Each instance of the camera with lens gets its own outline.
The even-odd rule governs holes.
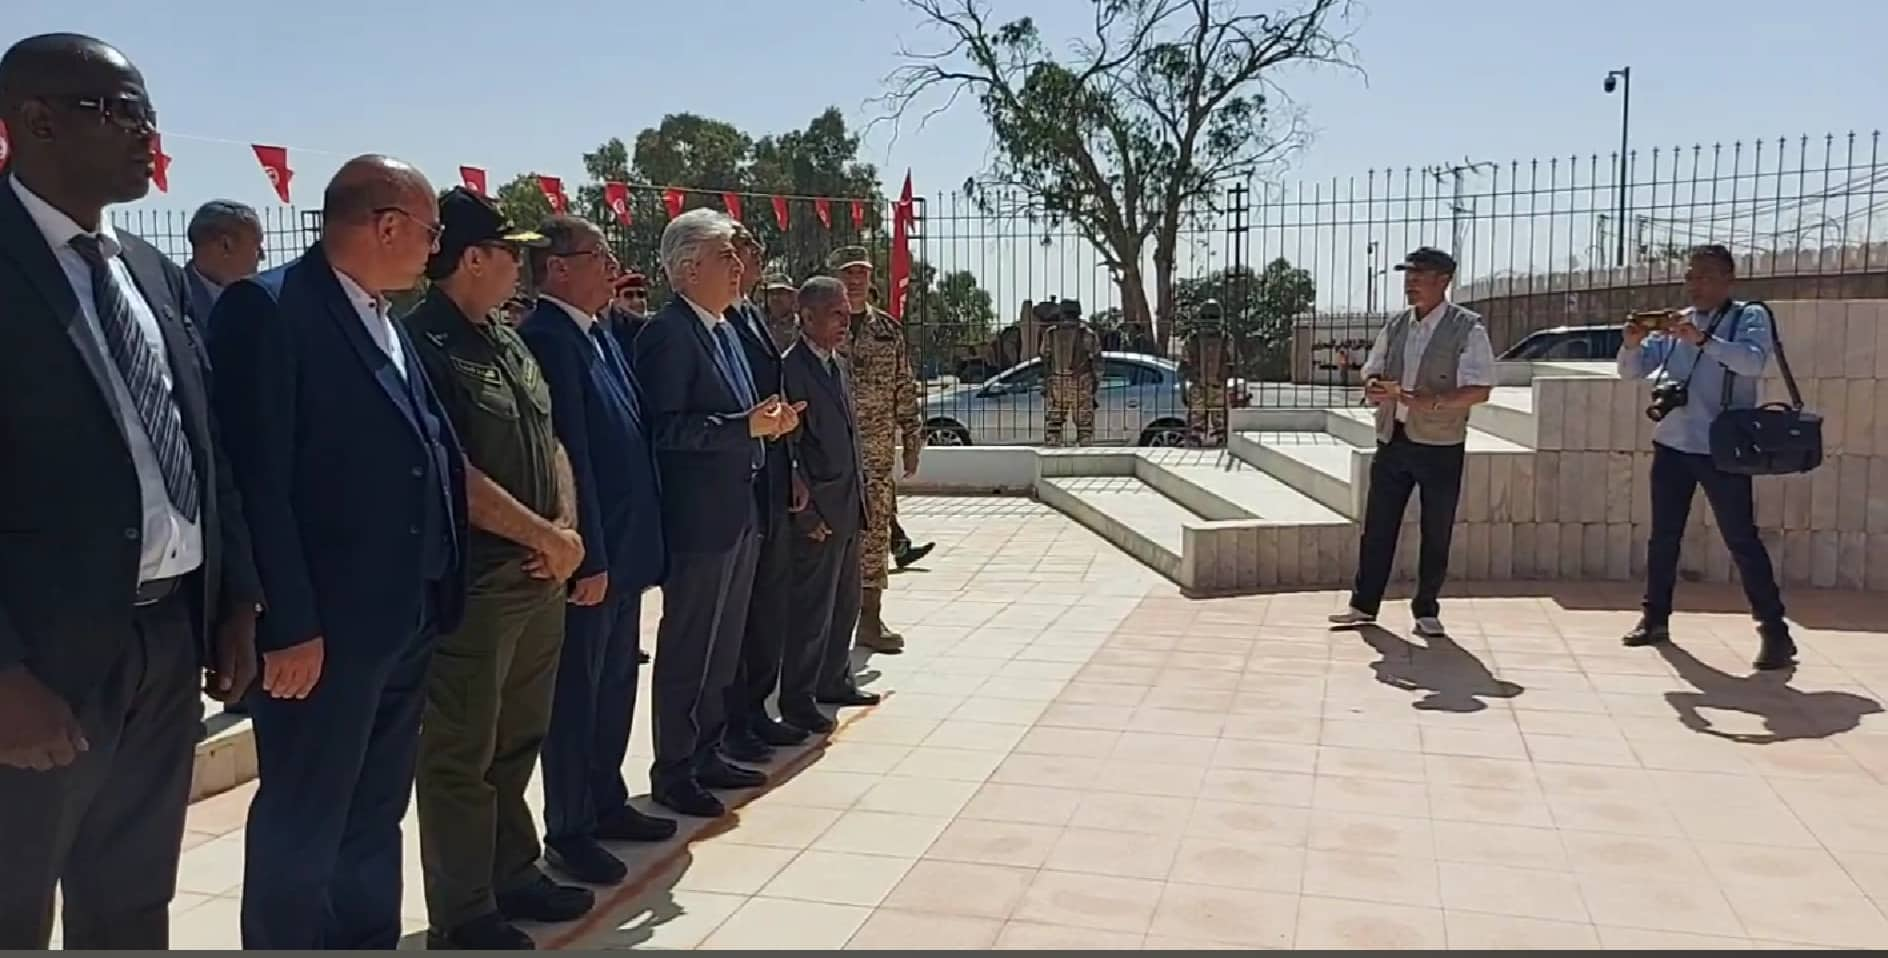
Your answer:
[[[1654,387],[1651,392],[1651,403],[1645,409],[1646,418],[1654,422],[1660,422],[1674,411],[1686,405],[1689,400],[1688,385],[1682,382],[1665,382]]]

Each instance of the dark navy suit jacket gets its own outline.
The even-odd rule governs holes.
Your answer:
[[[406,379],[369,335],[319,244],[293,263],[230,286],[217,301],[210,324],[216,407],[251,529],[267,607],[259,625],[258,646],[264,650],[283,649],[319,635],[325,637],[331,662],[338,646],[369,653],[397,654],[398,648],[360,649],[357,643],[386,643],[413,632],[428,613],[441,633],[455,629],[463,614],[467,518],[462,450],[400,324],[392,324],[408,356]],[[441,535],[450,551],[443,576],[429,581],[423,568],[439,542],[428,543],[420,530],[428,515],[443,515]]]
[[[644,393],[663,489],[663,515],[670,548],[676,552],[719,552],[731,549],[750,525],[756,442],[750,435],[744,408],[714,359],[715,346],[699,314],[678,295],[654,315],[635,339],[634,371]]]
[[[667,565],[660,488],[653,460],[643,402],[632,373],[613,336],[594,337],[578,327],[574,318],[556,303],[541,297],[535,310],[518,329],[536,359],[551,390],[554,429],[571,462],[576,487],[579,529],[586,553],[575,579],[607,571],[611,589],[641,589],[661,583]]]
[[[750,301],[743,301],[730,308],[724,316],[738,331],[754,382],[756,398],[762,398],[783,393],[782,354],[773,340],[761,311]],[[755,484],[757,503],[763,515],[784,512],[791,501],[792,449],[790,442],[768,442],[765,471]]]
[[[837,362],[838,373],[830,372],[804,339],[788,350],[783,358],[783,389],[788,399],[807,403],[794,437],[796,470],[809,490],[809,507],[794,517],[801,529],[810,532],[822,521],[832,533],[843,538],[857,533],[867,520],[863,488],[863,472],[849,372],[843,360]]]

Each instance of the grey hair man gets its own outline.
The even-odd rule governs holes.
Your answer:
[[[187,237],[191,247],[191,256],[185,267],[193,313],[199,322],[208,323],[210,310],[225,287],[257,274],[263,255],[263,227],[257,212],[247,205],[231,200],[218,199],[207,202],[196,210],[187,226]]]
[[[738,666],[762,528],[753,484],[767,463],[767,445],[797,429],[800,405],[783,402],[779,394],[760,396],[738,333],[724,316],[743,291],[743,269],[734,245],[735,223],[721,213],[701,208],[674,218],[664,230],[659,245],[659,259],[675,294],[635,339],[634,371],[642,390],[659,472],[669,560],[652,682],[654,753],[651,775],[653,799],[678,813],[717,818],[726,808],[708,789],[747,788],[765,783],[761,772],[730,764],[719,752],[727,720],[724,696]]]

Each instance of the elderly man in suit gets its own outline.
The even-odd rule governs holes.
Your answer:
[[[245,948],[392,948],[400,937],[402,822],[413,786],[427,667],[438,633],[456,630],[464,610],[467,510],[463,452],[409,339],[389,318],[387,295],[416,286],[441,234],[434,192],[421,172],[398,160],[370,154],[345,163],[325,189],[323,238],[296,261],[226,289],[212,316],[217,405],[252,528],[267,606],[260,628],[264,694],[251,697],[261,784],[249,811],[241,931]]]
[[[796,478],[807,492],[806,502],[794,513],[791,546],[792,618],[778,706],[785,721],[822,734],[834,725],[818,708],[819,700],[873,705],[879,696],[858,690],[850,668],[849,651],[861,601],[860,539],[868,516],[858,430],[849,366],[841,355],[849,334],[851,316],[844,284],[827,276],[809,279],[799,290],[800,338],[785,356],[783,376],[787,398],[806,403],[801,429],[796,436]]]
[[[257,588],[242,511],[209,409],[207,361],[188,313],[185,275],[147,242],[111,228],[103,209],[143,197],[149,188],[155,113],[139,72],[119,51],[94,38],[55,33],[21,40],[0,57],[0,113],[11,136],[12,167],[0,181],[0,312],[7,326],[7,349],[0,351],[0,388],[8,421],[0,436],[0,574],[0,950],[45,948],[53,930],[55,886],[63,892],[64,942],[74,949],[162,949],[168,946],[168,908],[175,888],[205,666],[211,692],[228,701],[252,679]]]
[[[660,260],[676,295],[636,337],[635,371],[645,394],[663,492],[663,516],[670,552],[652,684],[655,756],[651,771],[654,800],[682,814],[713,818],[725,813],[723,802],[706,789],[756,787],[766,780],[760,772],[728,763],[718,751],[725,726],[724,696],[737,668],[761,532],[755,483],[766,467],[768,444],[798,427],[797,410],[777,395],[758,395],[737,331],[724,315],[740,296],[743,270],[733,243],[735,224],[721,213],[700,208],[678,216],[665,227],[659,246]]]
[[[206,202],[195,211],[185,232],[191,247],[191,256],[184,269],[187,279],[193,316],[201,323],[207,323],[211,310],[225,288],[238,281],[256,275],[263,256],[263,229],[257,211],[237,201],[220,199]]]
[[[585,553],[573,577],[565,619],[566,638],[543,756],[547,857],[554,866],[577,880],[601,884],[620,882],[627,872],[622,862],[601,846],[600,841],[661,841],[676,833],[674,821],[650,817],[631,807],[623,774],[637,689],[641,594],[661,580],[666,560],[658,481],[650,453],[644,407],[625,359],[597,315],[610,303],[616,262],[602,233],[592,223],[575,217],[555,216],[538,229],[550,243],[531,252],[531,267],[541,289],[537,310],[519,329],[549,383],[554,430],[568,452],[577,499],[576,512]]]

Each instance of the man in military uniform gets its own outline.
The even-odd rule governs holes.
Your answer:
[[[887,629],[882,618],[882,596],[888,582],[887,558],[891,547],[891,525],[895,513],[894,442],[902,442],[904,478],[915,476],[924,442],[918,388],[912,370],[906,338],[901,325],[871,304],[873,267],[865,248],[854,246],[835,249],[827,265],[844,283],[852,312],[847,354],[852,371],[861,455],[864,467],[868,522],[860,548],[862,596],[856,643],[862,647],[891,654],[903,650],[903,637]]]
[[[761,277],[761,286],[766,324],[777,348],[783,352],[799,340],[799,321],[797,311],[797,289],[786,274],[778,272],[770,272]]]
[[[1180,372],[1186,384],[1184,397],[1188,412],[1188,433],[1193,445],[1205,446],[1218,445],[1226,438],[1228,411],[1226,381],[1234,362],[1232,342],[1226,331],[1222,307],[1216,300],[1207,300],[1200,305],[1185,342]]]
[[[626,270],[614,280],[614,297],[599,316],[599,322],[617,343],[624,354],[629,356],[633,351],[634,339],[648,319],[648,304],[649,290],[647,276],[634,270]]]
[[[430,947],[528,949],[531,940],[512,920],[568,921],[594,905],[591,891],[552,883],[536,866],[541,851],[525,795],[549,721],[558,659],[564,636],[565,582],[582,557],[570,467],[553,432],[549,390],[532,355],[499,311],[515,289],[522,247],[545,245],[543,236],[512,227],[490,201],[457,187],[439,200],[440,245],[426,267],[433,284],[422,303],[405,320],[417,353],[465,450],[471,537],[467,562],[469,589],[463,626],[442,638],[429,667],[416,779]]]
[[[1041,337],[1040,357],[1044,365],[1046,406],[1044,422],[1046,445],[1062,446],[1065,420],[1072,410],[1075,417],[1075,444],[1088,445],[1093,438],[1097,391],[1102,369],[1102,353],[1098,335],[1083,319],[1080,302],[1071,298],[1041,305],[1050,307],[1051,315],[1043,315],[1042,307],[1038,307],[1039,318],[1052,323]]]

